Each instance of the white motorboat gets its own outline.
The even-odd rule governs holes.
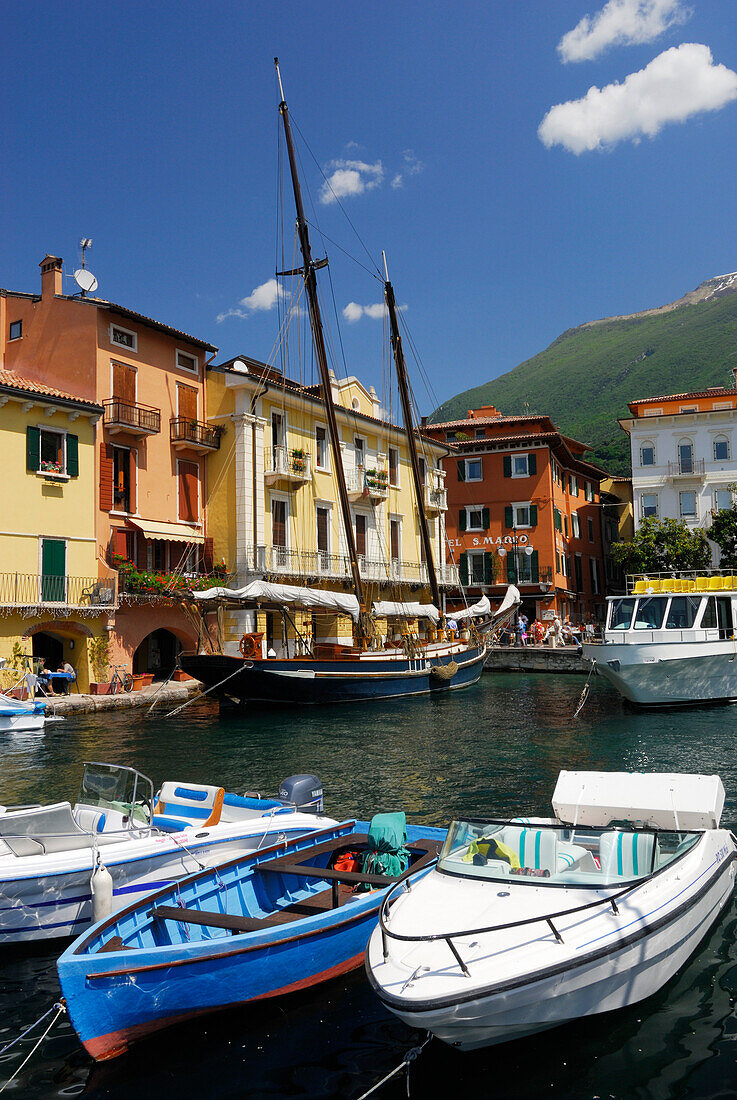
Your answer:
[[[139,894],[169,885],[186,875],[284,839],[336,824],[322,814],[322,788],[315,776],[295,776],[282,782],[279,800],[225,792],[221,787],[179,782],[165,782],[155,799],[152,781],[132,768],[88,761],[84,769],[79,799],[73,808],[68,801],[42,806],[0,808],[0,944],[72,936],[96,920],[130,903]]]
[[[28,732],[42,729],[46,720],[46,712],[47,704],[44,700],[35,699],[21,700],[5,694],[0,694],[0,732]]]
[[[380,921],[367,947],[366,966],[370,982],[384,1004],[401,1019],[460,1049],[469,1050],[507,1041],[588,1016],[640,1002],[661,988],[690,958],[733,895],[736,851],[734,834],[719,827],[725,792],[718,776],[576,772],[560,772],[553,800],[556,818],[453,822],[435,869],[409,890],[395,889],[383,903]]]
[[[737,577],[713,572],[678,577],[661,575],[629,578],[628,595],[608,598],[607,620],[602,643],[585,642],[582,656],[596,664],[596,671],[615,687],[627,700],[639,706],[668,706],[731,701],[737,699],[737,642],[734,635],[737,618]]]

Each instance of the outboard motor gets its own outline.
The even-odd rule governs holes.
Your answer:
[[[315,775],[305,774],[299,774],[288,778],[282,781],[279,791],[279,798],[295,805],[297,809],[306,813],[323,814],[323,790],[321,782]]]

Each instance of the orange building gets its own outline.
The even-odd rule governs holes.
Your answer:
[[[585,459],[586,446],[560,433],[547,415],[505,416],[491,405],[468,411],[467,419],[425,426],[425,432],[456,447],[458,454],[444,460],[449,505],[446,522],[450,558],[459,565],[462,582],[476,599],[482,592],[501,599],[508,583],[517,584],[523,599],[523,609],[529,618],[551,619],[555,613],[575,620],[604,617],[604,581],[599,486],[606,473]]]
[[[101,578],[120,566],[119,605],[108,623],[113,661],[136,671],[170,672],[177,649],[197,643],[196,631],[175,602],[144,590],[163,585],[159,580],[149,584],[139,574],[189,574],[212,568],[204,524],[205,456],[219,447],[221,431],[205,423],[205,363],[218,351],[213,345],[101,298],[64,294],[62,260],[48,254],[41,263],[41,294],[0,291],[0,365],[26,378],[53,386],[104,407],[97,431],[95,483],[97,487],[96,514],[97,566]]]

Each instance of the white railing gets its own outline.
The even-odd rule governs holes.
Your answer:
[[[447,503],[447,492],[445,488],[445,471],[433,468],[426,470],[426,480],[424,490],[424,502],[426,509],[437,511],[446,511],[448,506]]]
[[[248,554],[248,570],[254,572],[294,577],[306,580],[333,579],[351,581],[350,559],[347,555],[333,554],[319,550],[302,551],[276,546],[259,546]],[[388,562],[359,555],[359,570],[363,580],[387,583],[398,581],[406,583],[427,584],[427,569],[423,563],[393,559]],[[439,584],[445,587],[459,585],[458,567],[449,563],[444,563],[435,568]]]
[[[272,482],[280,479],[303,483],[311,480],[311,465],[310,454],[298,448],[289,448],[282,445],[265,451],[264,477],[267,481]]]
[[[351,497],[365,497],[377,500],[387,499],[389,490],[388,477],[388,471],[384,468],[359,465],[345,470],[346,484],[348,492]]]
[[[61,576],[6,572],[0,574],[0,607],[37,607],[52,606],[56,608],[95,609],[105,610],[117,606],[117,588],[115,579],[102,579],[95,577]]]

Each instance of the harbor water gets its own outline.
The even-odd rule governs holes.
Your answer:
[[[158,783],[168,779],[219,784],[230,790],[275,794],[282,778],[301,771],[315,772],[324,783],[326,814],[366,819],[379,810],[403,809],[414,823],[445,826],[454,815],[550,814],[551,795],[560,769],[649,770],[719,773],[728,794],[722,824],[737,826],[737,706],[645,713],[628,710],[605,683],[593,680],[590,697],[578,718],[572,718],[584,683],[580,677],[486,673],[478,686],[445,697],[341,708],[260,711],[220,717],[214,705],[196,704],[171,720],[132,710],[83,715],[49,725],[43,735],[3,735],[0,802],[7,804],[75,798],[85,759],[133,765]],[[7,1090],[8,1097],[103,1097],[357,1097],[400,1063],[406,1051],[424,1039],[381,1008],[360,970],[346,978],[288,998],[217,1015],[156,1035],[113,1062],[95,1065],[84,1052],[65,1017]],[[690,963],[659,994],[632,1008],[588,1019],[511,1044],[465,1055],[432,1040],[411,1068],[412,1097],[722,1097],[737,1095],[737,914],[733,903]],[[59,994],[54,961],[65,941],[56,945],[4,951],[0,956],[0,1047],[36,1020]],[[37,1036],[31,1034],[0,1060],[0,1088],[28,1054]],[[408,1095],[401,1073],[374,1095],[390,1100]]]

